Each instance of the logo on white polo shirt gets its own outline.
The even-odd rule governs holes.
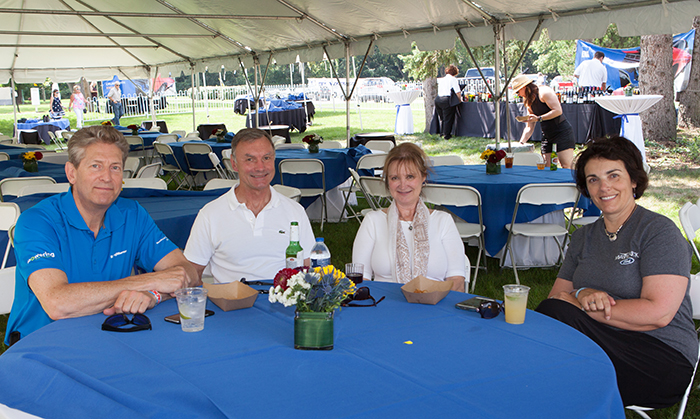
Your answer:
[[[110,254],[110,259],[114,258],[127,253],[127,250],[123,250],[115,253],[111,255]]]
[[[30,263],[39,259],[44,258],[55,258],[55,254],[53,252],[49,253],[50,252],[45,252],[36,255],[28,259],[27,263]]]
[[[633,251],[628,251],[630,252],[622,253],[618,254],[615,258],[615,260],[620,260],[620,265],[630,265],[634,263],[635,262],[635,258],[637,259],[639,258],[639,254],[637,252]]]

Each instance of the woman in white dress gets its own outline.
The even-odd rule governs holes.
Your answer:
[[[411,143],[404,143],[391,150],[387,156],[383,170],[384,181],[393,199],[389,208],[369,213],[364,219],[355,239],[353,247],[353,263],[364,263],[364,278],[388,282],[406,283],[420,275],[436,281],[453,281],[452,290],[464,291],[465,267],[464,247],[454,222],[448,213],[428,209],[421,198],[422,185],[426,182],[429,167],[428,158],[421,148]]]

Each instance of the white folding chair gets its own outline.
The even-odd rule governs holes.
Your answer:
[[[464,165],[464,162],[461,156],[457,155],[443,155],[441,156],[431,156],[430,159],[432,161],[432,165],[435,166],[458,165]]]
[[[0,269],[0,315],[2,315],[10,313],[13,303],[15,288],[15,267],[6,268]]]
[[[157,141],[162,143],[166,143],[177,142],[179,138],[177,134],[171,133],[169,134],[163,134],[158,136],[156,140]]]
[[[222,164],[228,173],[228,179],[238,179],[238,174],[233,168],[231,160],[232,148],[222,150]]]
[[[67,143],[74,134],[76,132],[70,131],[63,131],[62,130],[61,135],[65,141]]]
[[[201,140],[201,138],[199,136],[199,132],[197,131],[193,132],[191,132],[186,134],[183,138],[182,136],[179,141],[184,141]]]
[[[297,202],[299,202],[301,198],[302,194],[301,190],[297,188],[279,184],[277,184],[272,186],[277,192]]]
[[[59,139],[54,132],[49,130],[47,133],[50,139],[50,142],[55,144],[58,148],[58,149],[63,150],[64,148]]]
[[[135,178],[154,178],[158,177],[161,171],[162,163],[153,163],[140,168]]]
[[[362,187],[363,192],[367,194],[365,197],[373,210],[379,210],[385,206],[381,204],[391,200],[391,196],[385,184],[383,179],[375,177],[365,176],[360,176],[360,184]]]
[[[368,148],[373,151],[379,151],[387,153],[396,146],[393,141],[387,140],[369,140],[364,144],[366,148]]]
[[[327,219],[326,185],[325,178],[325,167],[322,161],[315,159],[285,159],[279,162],[280,182],[283,186],[285,184],[284,175],[297,175],[301,174],[308,175],[321,175],[321,180],[322,188],[298,188],[301,192],[301,197],[308,197],[321,196],[323,210],[321,222],[321,231],[323,231],[324,223]]]
[[[205,191],[215,189],[221,189],[225,188],[229,189],[234,186],[240,182],[238,180],[219,178],[213,178],[206,183],[203,189]]]
[[[186,136],[187,134],[185,130],[174,130],[170,133],[176,135],[180,138],[182,138]]]
[[[681,225],[692,248],[696,258],[700,263],[700,253],[695,242],[696,233],[700,228],[700,207],[696,204],[687,202],[683,206],[679,211],[679,217]],[[699,310],[700,306],[698,306]]]
[[[174,154],[172,149],[169,144],[164,144],[157,141],[153,143],[155,152],[159,155],[162,163],[161,170],[170,174],[167,184],[174,180],[177,182],[177,186],[176,190],[179,190],[183,185],[186,182],[190,190],[191,189],[191,185],[189,181],[189,176],[183,170]],[[183,179],[180,179],[180,174],[183,174]]]
[[[278,144],[275,144],[275,150],[294,149],[303,149],[307,148],[303,145],[305,144],[297,143],[282,143]]]
[[[55,184],[56,182],[53,178],[46,176],[37,176],[35,177],[27,177],[7,178],[0,180],[0,201],[4,201],[4,196],[8,195],[19,196],[19,192],[25,187],[30,185],[45,184]]]
[[[537,153],[519,152],[521,153],[513,153],[513,165],[527,166],[531,166],[535,167],[539,163],[543,163],[544,160],[541,154]]]
[[[205,179],[207,173],[212,173],[218,176],[218,172],[209,157],[209,155],[212,151],[211,146],[204,142],[188,142],[183,144],[183,151],[189,171],[194,178],[197,174],[202,173]]]
[[[18,196],[23,196],[42,193],[61,193],[69,191],[70,187],[70,183],[56,183],[54,184],[39,184],[26,186],[21,189]]]
[[[552,223],[516,223],[517,214],[521,205],[568,205],[572,207],[572,213],[576,211],[580,194],[575,184],[527,184],[520,189],[516,198],[516,203],[511,224],[506,224],[505,228],[509,231],[507,242],[501,256],[500,267],[504,266],[506,256],[510,250],[511,262],[517,284],[520,284],[517,272],[517,261],[512,241],[514,236],[531,237],[553,237],[557,244],[559,252],[559,256],[556,265],[562,262],[564,255],[564,249],[571,225],[570,217],[566,223],[566,227]],[[562,235],[563,239],[559,240]]]
[[[0,231],[5,231],[9,236],[9,230],[16,222],[19,217],[21,211],[18,205],[14,203],[0,203]],[[9,239],[5,250],[0,269],[4,269],[7,261],[11,244]]]
[[[125,180],[124,178],[122,188],[141,188],[150,189],[167,190],[167,185],[163,179],[157,178],[130,178]]]
[[[128,156],[139,157],[139,153],[144,160],[147,161],[147,157],[146,150],[144,145],[143,140],[140,136],[136,135],[125,135],[124,137],[130,146],[131,150]]]
[[[355,169],[358,173],[362,170],[374,170],[374,176],[380,176],[387,156],[386,154],[366,154],[361,157],[358,161]]]
[[[0,161],[6,161],[10,160],[10,158],[8,154],[4,152],[0,152]]]
[[[482,213],[482,200],[479,191],[469,186],[454,185],[428,184],[422,188],[422,193],[425,198],[425,201],[436,205],[446,206],[467,207],[477,207],[479,223],[469,223],[455,216],[455,223],[461,238],[465,243],[472,239],[476,239],[478,244],[478,253],[473,280],[471,281],[472,287],[471,291],[473,292],[479,272],[481,259],[483,254],[484,260],[484,269],[486,269],[484,229]]]
[[[137,157],[127,157],[124,167],[123,172],[123,178],[132,178],[138,171],[141,166],[141,158]]]
[[[323,140],[325,141],[319,144],[319,148],[324,149],[339,149],[344,148],[340,142],[338,141],[327,141]]]
[[[43,154],[42,161],[48,163],[59,164],[64,165],[69,161],[69,157],[67,152],[47,152]]]

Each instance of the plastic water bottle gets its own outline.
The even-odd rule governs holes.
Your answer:
[[[328,248],[324,242],[324,238],[320,237],[321,238],[316,238],[316,243],[313,248],[310,255],[311,267],[321,267],[326,266],[331,264],[331,256],[330,252]]]

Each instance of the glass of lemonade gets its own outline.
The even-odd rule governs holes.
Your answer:
[[[512,284],[503,286],[504,292],[505,316],[505,322],[512,324],[520,324],[524,323],[527,305],[528,295],[530,288],[526,286]]]
[[[175,292],[180,316],[181,327],[184,332],[195,332],[203,330],[208,289],[197,287],[179,289]]]

